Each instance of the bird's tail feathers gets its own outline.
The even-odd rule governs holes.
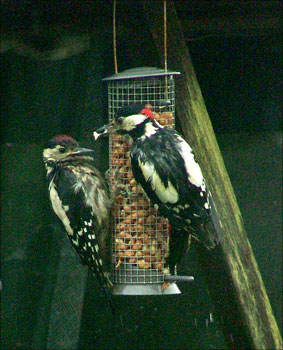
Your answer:
[[[176,229],[172,226],[171,232],[171,236],[169,242],[169,254],[166,260],[166,263],[169,267],[170,273],[173,275],[175,272],[175,267],[180,264],[182,259],[188,248],[189,244],[190,237],[189,233],[185,230]]]
[[[204,245],[207,249],[212,249],[216,247],[219,243],[219,232],[221,232],[222,231],[221,222],[218,217],[216,208],[212,199],[211,197],[210,199],[210,203],[211,209],[210,216],[209,220],[206,221],[201,224],[196,233],[199,238],[200,243]]]
[[[203,223],[197,228],[195,232],[196,233],[191,236],[194,238],[207,248],[209,250],[215,248],[218,243],[218,237],[216,229],[214,224],[212,220]]]

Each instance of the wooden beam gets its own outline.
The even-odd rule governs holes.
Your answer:
[[[220,245],[216,251],[209,253],[199,249],[200,262],[205,273],[217,316],[222,325],[224,336],[230,349],[252,348],[257,349],[282,349],[282,341],[258,267],[245,231],[242,218],[229,177],[226,170],[205,105],[185,41],[181,25],[174,6],[174,2],[168,1],[167,7],[168,29],[168,69],[181,71],[181,77],[176,79],[176,108],[182,128],[184,137],[192,144],[214,199],[219,221],[225,234],[220,234]],[[147,13],[147,22],[162,61],[163,61],[163,1],[158,0],[149,3],[143,0],[144,13]]]

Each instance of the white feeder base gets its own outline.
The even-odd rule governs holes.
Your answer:
[[[112,290],[112,294],[115,295],[164,295],[177,294],[181,294],[181,292],[178,287],[175,283],[171,283],[163,292],[162,289],[162,284],[144,284],[146,285],[138,284],[115,284]]]

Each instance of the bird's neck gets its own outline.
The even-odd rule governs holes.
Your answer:
[[[129,133],[132,138],[134,141],[140,138],[149,138],[156,134],[161,127],[156,121],[155,121],[148,120],[143,123],[139,125]]]

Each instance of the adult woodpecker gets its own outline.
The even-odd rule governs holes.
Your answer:
[[[135,178],[151,201],[159,211],[161,215],[167,218],[172,226],[169,245],[169,254],[166,260],[172,275],[175,270],[175,266],[179,264],[188,247],[188,240],[190,235],[208,248],[213,248],[218,240],[211,216],[211,199],[208,191],[199,165],[196,160],[191,148],[185,140],[174,130],[161,126],[154,118],[152,111],[138,104],[131,104],[118,110],[113,121],[95,131],[93,135],[96,141],[100,136],[105,136],[112,133],[129,134],[133,140],[130,154],[132,171]]]
[[[104,181],[100,173],[96,168],[92,166],[94,151],[89,149],[79,147],[79,145],[72,137],[64,135],[57,135],[49,141],[43,152],[43,159],[47,172],[48,188],[52,207],[55,213],[61,221],[66,231],[72,245],[79,256],[82,263],[88,267],[94,274],[107,296],[113,313],[116,312],[115,306],[109,292],[112,284],[105,270],[105,266],[109,259],[109,246],[108,241],[110,229],[110,210],[111,204]]]

